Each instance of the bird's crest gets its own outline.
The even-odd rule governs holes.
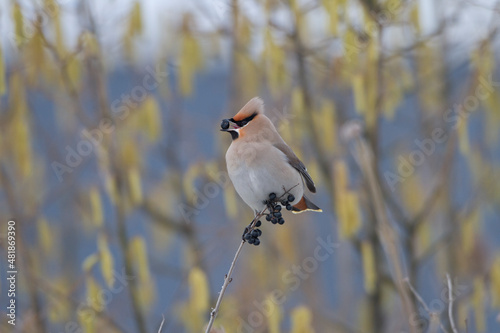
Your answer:
[[[261,98],[257,97],[254,97],[242,107],[240,111],[233,117],[234,121],[240,121],[249,117],[256,113],[260,114],[264,113],[264,104]]]

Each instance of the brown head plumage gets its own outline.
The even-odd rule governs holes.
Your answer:
[[[258,97],[254,97],[242,107],[240,111],[232,118],[235,121],[241,121],[255,114],[255,113],[260,114],[264,113],[264,104],[262,100]]]

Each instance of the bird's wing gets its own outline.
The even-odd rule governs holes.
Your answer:
[[[272,145],[283,152],[286,156],[290,165],[296,169],[302,176],[306,183],[307,187],[312,193],[316,193],[316,189],[314,183],[305,166],[295,154],[291,148],[284,142],[279,142]]]

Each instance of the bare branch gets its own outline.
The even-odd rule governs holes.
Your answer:
[[[458,333],[458,331],[455,325],[453,315],[453,299],[452,284],[451,279],[449,273],[446,274],[446,275],[448,287],[448,293],[449,297],[448,310],[449,319],[450,323],[453,333]]]
[[[217,300],[215,308],[213,308],[210,314],[210,319],[207,325],[205,333],[209,333],[217,316],[224,294],[228,286],[232,281],[232,275],[238,258],[241,252],[242,248],[246,242],[243,238],[237,250],[228,272],[225,276],[223,284]],[[263,216],[268,209],[267,205],[256,215],[246,230],[249,232],[253,230],[258,220]],[[288,190],[284,189],[284,193],[275,201],[279,201],[294,188],[300,184],[296,184]]]
[[[165,320],[165,318],[163,314],[162,316],[162,320],[160,326],[158,330],[158,333],[161,333]]]
[[[413,294],[420,304],[423,306],[425,310],[429,315],[431,319],[435,319],[436,315],[433,311],[430,310],[426,303],[410,282],[408,278],[404,280]],[[447,331],[442,324],[439,318],[438,319],[440,327],[443,331],[443,332],[447,332]]]

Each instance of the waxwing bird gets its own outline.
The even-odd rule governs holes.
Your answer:
[[[284,141],[269,118],[264,115],[264,104],[260,98],[254,97],[232,118],[222,120],[221,130],[230,133],[233,140],[226,154],[226,160],[229,176],[237,192],[246,204],[252,208],[257,214],[266,206],[265,202],[269,197],[270,193],[274,193],[278,197],[283,196],[287,190],[293,199],[290,203],[292,207],[292,212],[297,213],[309,211],[322,211],[304,195],[304,183],[311,193],[317,192],[314,183],[305,166],[299,159],[292,150]]]

